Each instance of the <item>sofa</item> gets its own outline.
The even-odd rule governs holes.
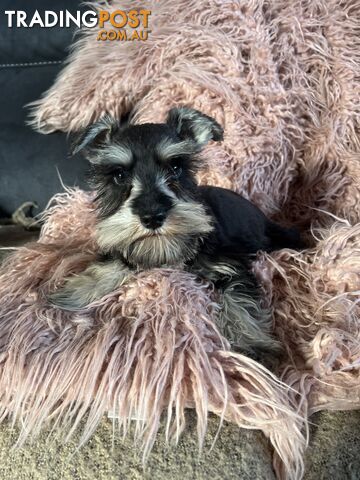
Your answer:
[[[80,9],[79,2],[68,0],[53,0],[50,4],[45,0],[32,0],[31,2],[23,0],[3,0],[0,16],[0,86],[1,90],[0,127],[0,217],[9,217],[24,202],[35,202],[39,208],[31,213],[38,213],[55,193],[63,190],[61,182],[68,186],[76,185],[84,186],[85,159],[76,156],[69,161],[67,153],[68,149],[66,134],[56,132],[51,135],[41,135],[27,125],[29,110],[27,105],[40,97],[51,85],[61,69],[68,54],[69,47],[74,35],[74,28],[62,28],[58,27],[44,28],[37,26],[30,28],[8,28],[7,17],[4,12],[8,10],[24,10],[30,18],[37,9],[40,14],[46,10],[58,11],[67,9],[72,12]]]

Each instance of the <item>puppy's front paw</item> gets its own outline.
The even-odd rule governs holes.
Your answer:
[[[129,274],[129,269],[118,261],[109,261],[111,262],[96,263],[88,267],[85,271],[78,275],[69,278],[65,283],[64,287],[48,296],[49,303],[53,306],[64,310],[75,311],[86,308],[89,304],[97,300],[110,293],[127,279]]]
[[[65,286],[54,292],[47,297],[48,303],[54,307],[59,309],[73,311],[77,311],[83,309],[93,300],[92,296],[93,292],[91,292],[85,282],[78,277],[75,277],[70,279],[66,282]]]

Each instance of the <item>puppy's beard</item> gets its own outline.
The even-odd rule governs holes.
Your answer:
[[[211,217],[207,215],[203,206],[199,203],[176,200],[163,226],[155,231],[151,231],[143,227],[138,216],[133,214],[131,210],[130,201],[125,202],[120,211],[110,217],[99,222],[97,230],[97,240],[100,247],[104,252],[120,252],[129,263],[145,269],[163,266],[181,265],[185,262],[194,258],[197,253],[201,239],[213,230]]]

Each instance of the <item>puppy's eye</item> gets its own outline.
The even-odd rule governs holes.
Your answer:
[[[124,179],[125,175],[125,173],[124,169],[120,168],[118,168],[113,174],[113,180],[115,184],[120,185]]]
[[[173,179],[177,179],[181,176],[182,170],[182,169],[179,165],[175,164],[171,166],[171,175]]]

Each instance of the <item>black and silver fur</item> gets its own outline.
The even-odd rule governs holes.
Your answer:
[[[65,310],[80,310],[112,291],[136,271],[166,266],[174,266],[186,269],[213,282],[221,293],[223,306],[219,321],[219,327],[236,348],[248,353],[278,349],[278,344],[270,335],[270,315],[260,307],[259,288],[249,266],[257,250],[270,251],[285,247],[302,248],[301,240],[296,230],[283,228],[266,218],[260,210],[238,194],[222,188],[197,186],[196,173],[203,164],[200,152],[209,141],[222,141],[223,129],[215,120],[192,108],[172,108],[165,123],[134,125],[130,123],[122,124],[109,117],[104,118],[91,126],[79,135],[74,144],[74,153],[82,151],[91,163],[91,182],[97,193],[96,203],[98,212],[97,239],[100,253],[98,261],[87,268],[83,273],[70,277],[62,288],[49,297],[50,303]]]

